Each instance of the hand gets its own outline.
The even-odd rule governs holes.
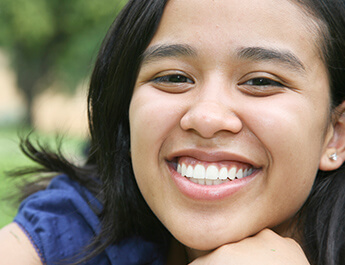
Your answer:
[[[222,246],[210,253],[194,260],[190,265],[212,265],[216,264],[227,265],[310,265],[301,247],[297,242],[290,238],[284,238],[269,229],[265,229],[254,236],[242,240],[236,243],[227,244]]]

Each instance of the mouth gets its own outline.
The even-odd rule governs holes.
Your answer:
[[[174,163],[176,172],[180,174],[182,177],[186,177],[191,182],[202,185],[220,185],[225,183],[234,181],[242,179],[252,175],[256,171],[255,167],[249,164],[236,162],[208,162],[202,161],[189,157],[179,157],[174,159],[175,161]]]
[[[176,156],[172,159],[167,161],[169,169],[171,173],[171,177],[179,191],[187,197],[197,201],[218,201],[229,197],[236,193],[237,193],[245,187],[252,186],[253,180],[257,178],[261,170],[261,168],[252,164],[246,159],[242,157],[234,155],[224,156],[225,155],[208,156],[195,152],[194,156]],[[200,156],[196,158],[195,154]],[[225,158],[227,160],[221,160]]]

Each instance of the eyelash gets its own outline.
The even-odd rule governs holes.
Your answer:
[[[156,83],[189,83],[193,84],[194,82],[189,78],[184,75],[180,74],[170,74],[168,75],[160,76],[153,79],[152,81]],[[174,81],[170,79],[172,78],[176,78],[176,80]]]
[[[282,83],[266,77],[256,77],[248,80],[239,84],[239,89],[244,93],[251,96],[259,97],[263,97],[270,96],[281,93],[285,90],[286,86]]]
[[[283,92],[283,90],[286,86],[280,82],[267,77],[254,77],[238,84],[239,89],[244,93],[249,95],[259,97],[263,97],[272,95]],[[172,73],[156,77],[151,80],[151,82],[155,83],[160,89],[175,93],[180,93],[190,88],[189,84],[192,85],[196,82],[189,77],[182,73],[181,74],[177,73],[176,74]]]
[[[157,77],[153,79],[153,82],[160,83],[194,83],[191,79],[181,74],[171,74],[169,75],[168,75]],[[260,78],[253,78],[243,83],[243,85],[260,86],[271,86],[284,87],[281,83],[268,78],[258,77]],[[175,80],[171,80],[170,78],[176,78]]]
[[[262,77],[257,77],[259,78],[253,78],[243,83],[243,85],[260,86],[265,86],[263,87],[271,86],[280,87],[284,87],[284,85],[277,81],[275,81],[271,79]],[[257,82],[259,83],[255,83],[255,81]]]

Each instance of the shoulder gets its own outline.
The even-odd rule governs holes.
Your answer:
[[[37,264],[53,264],[68,260],[66,264],[75,261],[72,257],[81,257],[86,246],[88,246],[96,235],[100,232],[101,224],[97,214],[103,209],[101,203],[84,187],[65,176],[60,176],[53,179],[48,188],[34,194],[23,201],[15,218],[16,227],[31,245],[31,251],[34,250],[42,263]],[[148,264],[159,265],[164,264],[168,243],[170,236],[166,235],[159,243],[145,240],[139,237],[130,237],[107,247],[104,251],[86,264],[96,264],[100,265],[119,264]]]
[[[43,265],[37,253],[27,237],[17,224],[11,223],[5,227],[0,230],[0,255],[2,264],[18,264],[39,265]]]
[[[70,258],[82,252],[85,246],[89,244],[100,228],[100,222],[97,214],[102,208],[100,202],[84,187],[65,176],[55,177],[47,188],[32,195],[22,202],[17,215],[14,220],[23,232],[30,239],[31,243],[37,251],[41,259],[42,263],[51,263]]]

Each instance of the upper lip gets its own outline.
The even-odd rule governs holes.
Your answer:
[[[221,150],[206,151],[201,149],[198,149],[190,148],[188,149],[183,149],[174,151],[167,156],[167,161],[172,161],[178,158],[179,157],[191,157],[201,161],[210,162],[217,163],[215,162],[227,161],[231,161],[248,164],[254,167],[255,168],[260,168],[261,166],[246,156],[236,153],[229,152]]]

